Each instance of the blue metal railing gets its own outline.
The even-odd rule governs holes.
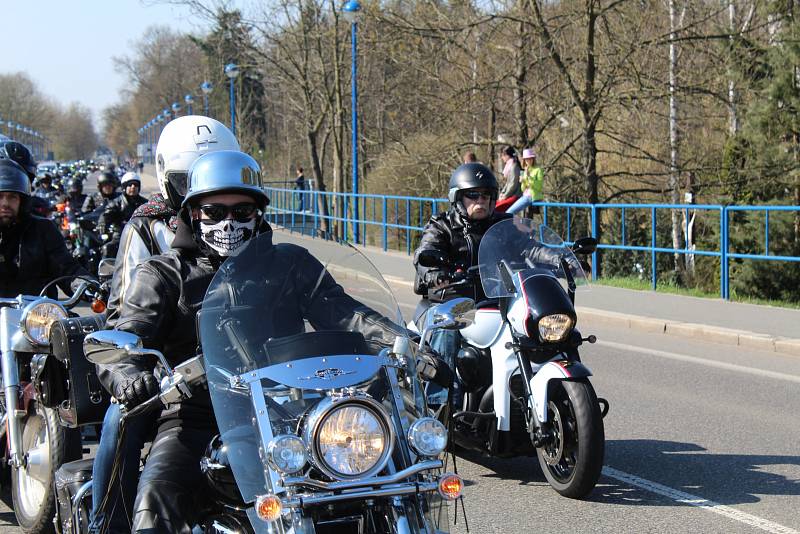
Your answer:
[[[679,204],[600,204],[540,202],[542,221],[560,231],[566,242],[573,243],[573,234],[599,236],[602,228],[603,232],[598,249],[642,252],[650,255],[651,286],[655,291],[658,280],[657,257],[662,254],[719,258],[720,295],[724,299],[730,298],[730,265],[732,258],[766,261],[800,262],[800,256],[770,254],[770,214],[791,213],[800,214],[800,206],[734,206]],[[365,194],[358,194],[358,213],[353,215],[353,194],[266,187],[272,201],[267,210],[268,221],[286,226],[310,226],[319,230],[323,221],[342,223],[343,239],[350,238],[358,226],[359,245],[378,245],[388,251],[391,242],[410,255],[430,216],[450,207],[447,199],[438,198]],[[707,229],[713,226],[718,233],[717,248],[713,250],[691,247],[685,238],[683,249],[659,244],[659,216],[679,214],[684,237],[699,218]],[[731,251],[731,219],[734,212],[764,214],[763,254]],[[647,243],[631,243],[631,216],[638,218],[634,225],[641,237],[643,228],[649,227]],[[598,253],[594,252],[592,264],[592,279],[598,278]],[[606,241],[616,233],[620,234],[617,242]]]

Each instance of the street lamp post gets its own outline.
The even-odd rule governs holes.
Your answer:
[[[208,81],[204,81],[200,87],[203,94],[204,100],[204,112],[205,116],[209,116],[209,103],[208,98],[213,89],[213,85]]]
[[[234,136],[236,135],[235,118],[235,104],[234,81],[239,76],[239,68],[235,63],[230,63],[225,66],[225,73],[230,81],[230,103],[231,125],[231,130]]]
[[[188,94],[184,96],[184,101],[186,105],[187,109],[187,115],[192,115],[193,113],[193,106],[194,99],[192,95]]]
[[[355,244],[359,242],[359,225],[357,221],[359,217],[358,186],[358,140],[357,95],[357,25],[361,7],[358,0],[350,0],[343,6],[343,15],[351,24],[351,93],[352,135],[352,178],[353,208],[353,236]]]

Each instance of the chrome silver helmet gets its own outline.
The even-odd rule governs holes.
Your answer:
[[[207,153],[197,158],[190,168],[187,193],[181,206],[186,206],[191,203],[192,199],[218,192],[238,192],[250,195],[260,201],[262,208],[268,205],[270,200],[263,188],[260,166],[252,157],[242,152],[229,150],[224,150]]]

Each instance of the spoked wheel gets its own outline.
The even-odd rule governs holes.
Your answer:
[[[14,510],[19,525],[26,534],[37,534],[54,532],[53,520],[55,509],[54,486],[55,472],[63,463],[80,457],[80,434],[59,425],[55,411],[33,403],[27,416],[22,422],[22,453],[27,459],[25,464],[19,468],[12,468],[11,481]]]
[[[548,481],[555,490],[562,495],[571,498],[582,498],[592,491],[600,477],[604,456],[604,429],[602,417],[594,390],[590,383],[584,379],[576,381],[560,381],[551,387],[548,405],[548,421],[551,426],[552,439],[536,450],[540,465]]]

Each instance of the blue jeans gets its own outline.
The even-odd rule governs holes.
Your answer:
[[[141,451],[144,445],[152,436],[152,432],[155,426],[155,420],[146,414],[126,420],[125,437],[121,459],[122,467],[119,473],[119,483],[109,489],[114,457],[118,439],[121,416],[120,405],[112,403],[105,414],[100,441],[93,464],[92,489],[92,510],[90,516],[89,532],[97,532],[107,519],[107,514],[111,514],[109,532],[130,532],[129,517],[132,513],[137,488]],[[108,490],[112,491],[105,509],[105,514],[97,515],[98,508]]]
[[[431,348],[437,352],[448,365],[453,373],[455,370],[455,356],[459,349],[460,333],[456,330],[437,329],[432,332],[430,343]],[[434,406],[441,405],[446,403],[448,390],[432,382],[427,384],[426,390],[427,404]],[[453,382],[453,399],[456,406],[460,405],[460,389],[457,378]]]
[[[525,193],[510,207],[505,212],[509,214],[514,214],[519,211],[529,206],[532,202],[530,194]]]

